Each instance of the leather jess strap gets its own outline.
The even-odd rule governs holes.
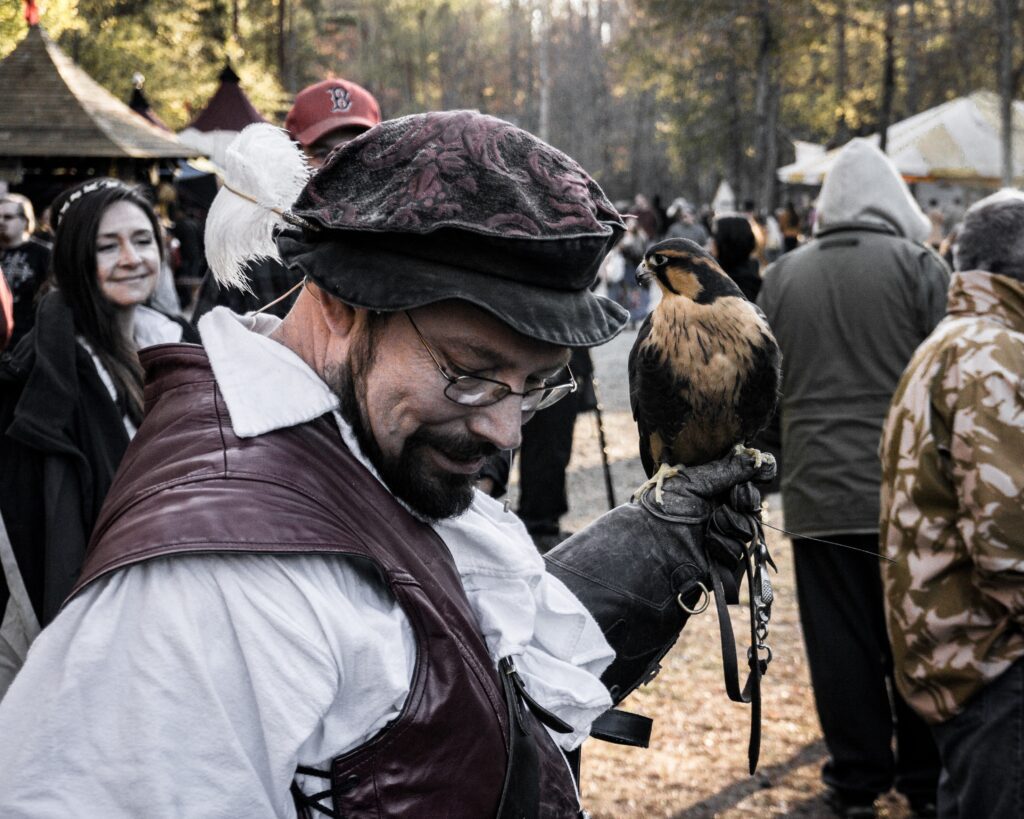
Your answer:
[[[734,560],[714,559],[727,552],[720,549],[711,549],[712,564],[709,573],[713,588],[719,624],[725,685],[730,700],[751,705],[751,722],[748,754],[749,772],[755,772],[759,757],[761,728],[761,678],[767,670],[771,656],[770,649],[764,644],[773,596],[767,573],[768,566],[774,567],[764,539],[759,510],[744,509],[742,504],[736,502],[731,509],[721,506],[710,522],[708,537],[712,543],[744,543],[741,565],[747,578],[750,619],[750,645],[747,651],[749,672],[744,687],[740,689],[735,640],[727,605],[739,603],[738,584],[733,570]],[[766,659],[761,657],[761,649],[768,651]]]
[[[754,773],[759,758],[761,711],[761,695],[760,679],[767,665],[758,659],[753,648],[748,653],[750,671],[742,691],[739,684],[739,676],[734,635],[727,607],[728,603],[723,582],[719,572],[712,568],[711,574],[719,622],[724,676],[727,693],[731,701],[751,704],[751,719],[750,738],[748,746],[748,761],[750,773]]]
[[[616,708],[612,708],[600,715],[592,724],[590,735],[596,739],[616,744],[647,748],[649,744],[653,720],[642,715],[629,712]]]

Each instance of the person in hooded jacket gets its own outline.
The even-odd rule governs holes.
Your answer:
[[[39,301],[33,329],[0,359],[0,509],[0,555],[3,568],[0,577],[0,698],[23,660],[29,641],[53,618],[78,577],[92,528],[118,465],[143,415],[142,374],[138,349],[159,343],[199,340],[185,321],[172,319],[144,305],[154,291],[163,257],[160,226],[152,206],[139,189],[112,179],[96,179],[68,190],[53,204],[58,220],[51,265],[51,289]]]
[[[792,532],[799,607],[817,708],[829,754],[822,771],[829,804],[839,816],[872,816],[874,799],[895,785],[918,815],[933,814],[939,769],[938,756],[926,726],[892,686],[892,657],[886,631],[878,560],[881,468],[878,449],[889,402],[911,354],[943,317],[950,274],[945,262],[925,244],[931,226],[891,162],[869,142],[856,138],[844,148],[821,190],[814,240],[780,258],[766,273],[758,299],[778,339],[785,362],[781,403],[782,451],[785,464],[781,487],[786,528]],[[854,549],[814,541],[822,538]]]

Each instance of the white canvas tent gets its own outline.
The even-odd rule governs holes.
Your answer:
[[[907,182],[931,182],[941,180],[998,187],[1001,179],[1001,155],[999,97],[991,92],[979,91],[935,107],[890,126],[886,152]],[[777,179],[788,184],[820,185],[834,163],[840,148],[823,154],[801,157],[798,161],[777,169]],[[1018,184],[1024,182],[1024,101],[1015,101],[1013,105],[1013,173]],[[878,134],[869,137],[877,146]]]
[[[736,202],[735,195],[731,187],[727,181],[722,180],[717,189],[711,204],[713,211],[718,214],[736,211]]]

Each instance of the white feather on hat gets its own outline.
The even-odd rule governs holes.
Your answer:
[[[206,258],[216,279],[220,285],[250,291],[246,268],[251,261],[268,258],[280,261],[273,230],[285,221],[283,217],[309,179],[311,170],[302,151],[283,129],[264,123],[247,126],[227,148],[221,188],[210,209],[205,226]]]

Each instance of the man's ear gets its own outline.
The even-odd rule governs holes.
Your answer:
[[[356,322],[357,310],[339,299],[332,296],[316,285],[311,285],[315,290],[314,296],[318,302],[321,315],[325,325],[330,331],[332,335],[338,336],[343,338],[348,336]]]

